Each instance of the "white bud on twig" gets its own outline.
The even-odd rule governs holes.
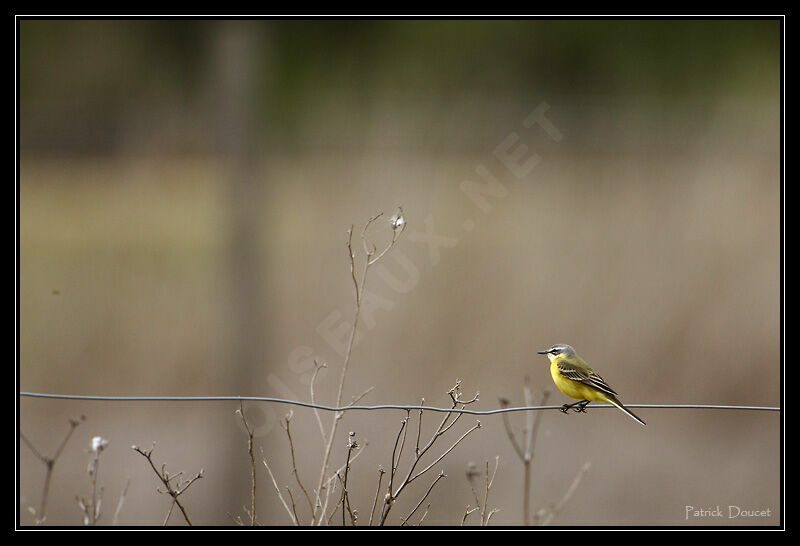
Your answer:
[[[101,437],[97,436],[92,438],[92,452],[98,453],[104,450],[107,446],[109,442]]]
[[[391,226],[394,231],[401,231],[404,229],[406,222],[403,212],[402,207],[398,206],[397,212],[391,217],[389,221]]]

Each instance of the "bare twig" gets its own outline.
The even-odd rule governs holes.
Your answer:
[[[344,388],[362,308],[363,296],[367,278],[370,267],[379,261],[394,245],[405,227],[405,219],[402,215],[402,209],[398,207],[398,213],[390,220],[393,230],[392,240],[382,252],[376,256],[376,248],[367,241],[367,232],[370,226],[384,214],[380,212],[369,219],[363,228],[361,234],[362,244],[366,255],[360,281],[356,277],[355,256],[352,246],[353,225],[348,231],[347,249],[351,275],[355,291],[355,310],[352,328],[349,335],[337,392],[336,405],[341,407]],[[328,470],[334,437],[343,414],[335,412],[327,438],[323,432],[323,440],[326,444],[318,484],[315,490],[316,497],[314,507],[321,506],[320,497]],[[320,524],[324,518],[324,510],[317,520],[317,514],[316,509],[312,514],[312,525],[316,519]]]
[[[345,525],[344,516],[345,507],[349,513],[352,525],[356,526],[357,516],[352,509],[350,502],[347,485],[352,451],[358,449],[359,445],[355,440],[355,433],[350,431],[347,449],[347,456],[344,473],[344,478],[342,483],[343,493],[343,526]]]
[[[322,521],[326,521],[326,525],[330,525],[332,520],[335,515],[338,508],[340,504],[343,504],[344,494],[340,495],[337,503],[334,507],[329,517],[325,520],[324,520],[325,510],[323,510],[322,517],[319,526],[321,526]],[[338,481],[341,484],[341,477],[338,471],[334,476]],[[334,481],[334,484],[330,492],[332,493],[335,492],[335,487],[336,481]],[[326,504],[327,506],[327,499]]]
[[[416,525],[420,527],[422,523],[425,519],[429,512],[430,508],[430,502],[427,506],[425,511]]]
[[[350,403],[345,406],[345,408],[351,407],[355,405],[375,388],[374,386],[371,386],[357,396],[353,397]]]
[[[296,505],[292,491],[287,485],[286,489],[291,501],[292,509],[292,511],[294,515],[295,520],[299,522],[300,520],[297,513],[296,506]]]
[[[448,431],[458,420],[462,414],[456,414],[454,418],[450,421],[451,413],[446,414],[426,445],[420,449],[418,439],[415,448],[414,458],[404,478],[396,488],[394,484],[398,466],[402,456],[402,451],[410,417],[410,413],[403,422],[397,436],[392,454],[392,463],[388,489],[381,512],[380,525],[384,525],[391,510],[397,498],[408,485],[423,475],[436,465],[472,432],[481,427],[480,421],[466,432],[438,457],[421,471],[415,472],[420,461],[440,437]],[[477,401],[478,393],[470,400],[461,400],[461,382],[457,381],[455,386],[448,391],[452,403],[451,407],[455,408],[461,404],[462,408]],[[422,433],[418,430],[418,436]]]
[[[531,465],[533,460],[536,441],[541,420],[541,412],[534,415],[529,410],[526,414],[526,425],[523,431],[523,441],[519,443],[513,430],[507,413],[503,413],[503,420],[507,435],[515,451],[523,465],[524,474],[523,487],[523,521],[525,525],[532,525],[530,506],[530,494],[532,474],[532,469]],[[526,375],[524,387],[525,404],[529,407],[533,404],[531,391],[529,385],[529,379]],[[541,393],[540,404],[544,406],[549,396],[550,392],[546,390]],[[500,398],[501,407],[507,408],[509,404],[508,399]]]
[[[534,416],[532,412],[525,412],[526,425],[524,429],[523,438],[524,436],[525,453],[530,455],[533,436],[532,434],[533,430],[533,418]],[[533,405],[531,389],[529,383],[529,377],[526,375],[524,379],[523,392],[526,407]]]
[[[530,442],[528,451],[532,459],[534,453],[536,441],[538,437],[538,431],[540,426],[542,413],[538,412],[534,418]],[[544,390],[539,401],[540,405],[545,405],[548,399],[550,394],[550,390]]]
[[[415,455],[419,455],[420,451],[419,447],[421,434],[423,411],[422,409],[419,410],[418,425],[418,430],[415,448]],[[424,406],[425,399],[422,397],[420,405]]]
[[[424,474],[440,461],[447,455],[463,440],[471,433],[476,430],[481,428],[481,422],[476,420],[476,423],[473,427],[469,429],[457,440],[450,447],[428,466],[424,469],[416,474],[411,478],[407,480],[406,484],[407,484]]]
[[[237,411],[239,414],[246,432],[248,439],[248,453],[251,465],[251,504],[249,513],[251,526],[255,526],[256,516],[256,468],[253,450],[254,444],[254,434],[247,421],[245,415],[242,402],[240,402],[240,407]]]
[[[348,237],[347,246],[351,277],[354,286],[356,302],[357,306],[360,302],[359,284],[356,278],[355,267],[355,254],[352,248],[352,241],[353,225],[351,225],[347,232]]]
[[[478,507],[472,508],[469,507],[469,504],[466,508],[466,509],[465,513],[462,519],[461,526],[465,526],[464,525],[468,516],[480,509]]]
[[[76,499],[84,515],[84,524],[88,526],[94,526],[99,518],[101,513],[103,489],[101,486],[98,498],[97,479],[99,469],[100,453],[108,446],[108,441],[99,436],[92,438],[92,448],[90,452],[90,460],[88,468],[88,473],[92,479],[91,490],[91,496],[89,501],[77,496]]]
[[[320,369],[328,367],[326,363],[319,364],[317,360],[314,360],[315,368],[310,381],[310,391],[312,404],[316,404],[314,387],[316,378]],[[320,414],[318,408],[313,408],[324,446],[327,440]]]
[[[499,464],[499,454],[496,458],[496,463],[494,471],[490,479],[489,474],[489,461],[486,462],[486,484],[485,493],[482,511],[482,525],[487,526],[492,514],[497,511],[496,509],[487,513],[489,496]]]
[[[405,525],[407,522],[413,515],[427,498],[436,484],[437,484],[439,480],[446,477],[446,476],[442,470],[434,481],[433,481],[423,497],[417,504],[414,508],[402,521],[401,525]]]
[[[543,527],[549,525],[556,516],[564,507],[570,499],[576,490],[583,476],[592,464],[588,461],[581,467],[567,490],[559,503],[549,511],[542,522]]]
[[[366,260],[360,283],[356,282],[354,270],[354,256],[351,245],[352,233],[352,227],[348,234],[348,250],[351,261],[351,270],[356,289],[356,306],[353,324],[349,337],[337,393],[336,403],[337,407],[341,405],[345,381],[352,354],[352,350],[355,338],[361,311],[361,306],[365,284],[369,267],[369,260]],[[373,217],[367,224],[362,232],[362,239],[364,239],[366,229],[369,225],[376,217]]]
[[[376,506],[381,484],[382,478],[386,471],[380,466],[378,470],[379,476],[378,484],[377,486],[375,496],[373,503],[370,517],[368,525],[372,525],[373,518]]]
[[[163,464],[161,471],[156,467],[152,460],[152,454],[155,444],[150,449],[146,451],[134,445],[132,449],[147,459],[153,471],[165,487],[164,491],[157,489],[159,493],[166,494],[171,497],[173,502],[170,507],[170,514],[174,505],[177,505],[189,526],[193,526],[184,507],[178,497],[184,493],[194,482],[203,477],[203,471],[202,469],[191,479],[185,482],[180,482],[175,486],[171,483],[174,479],[179,477],[182,473],[171,476],[167,473]],[[170,517],[168,512],[167,519]]]
[[[400,429],[397,435],[392,453],[390,476],[389,477],[389,491],[391,492],[393,488],[394,478],[396,474],[398,463],[399,465],[399,456],[396,456],[399,442],[406,428],[408,421],[407,417],[406,419],[402,420]],[[402,452],[402,446],[401,449]]]
[[[50,484],[54,467],[62,452],[76,427],[86,419],[82,414],[79,418],[75,419],[69,418],[69,429],[56,450],[55,454],[51,457],[45,456],[38,451],[27,437],[20,431],[20,436],[23,441],[37,458],[45,465],[46,471],[41,502],[38,510],[30,509],[36,518],[36,524],[38,525],[44,522],[46,517],[46,510]]]
[[[128,478],[125,486],[120,496],[117,507],[113,516],[112,525],[115,526],[118,524],[118,518],[124,503],[130,483],[130,478]]]
[[[496,462],[494,470],[490,476],[489,467],[489,460],[485,464],[483,501],[480,500],[476,487],[475,480],[480,474],[475,463],[470,462],[467,467],[466,476],[471,488],[477,506],[474,510],[480,510],[480,526],[487,526],[493,514],[500,510],[496,509],[489,510],[488,506],[489,502],[489,496],[499,465],[499,454],[496,458]],[[465,520],[467,515],[470,515],[465,513]]]
[[[332,483],[335,486],[337,478],[344,470],[345,466],[343,465],[323,484],[323,488],[326,492],[325,502],[324,506],[317,506],[323,508],[322,512],[323,516],[319,518],[317,525],[320,526],[326,521],[324,516],[327,512],[329,497],[332,492],[330,487]],[[369,444],[369,441],[365,439],[363,445],[353,457],[350,462],[351,464],[357,460],[366,449]],[[333,514],[338,506],[337,504],[332,513]]]
[[[474,482],[475,478],[480,475],[477,464],[470,461],[467,466],[466,475],[467,480],[470,485],[472,494],[476,504],[477,509],[480,509],[481,503],[477,490],[476,485]]]
[[[369,442],[366,438],[360,446],[360,448],[350,461],[351,464],[357,460],[366,449],[367,446],[369,446]],[[336,475],[334,474],[325,482],[325,486],[329,485],[332,482],[336,479]],[[343,465],[337,469],[336,473],[340,473],[344,471],[345,466]]]
[[[294,446],[293,440],[291,435],[290,424],[293,412],[286,415],[284,428],[287,434],[291,454],[292,464],[292,472],[308,503],[310,511],[313,515],[314,509],[310,496],[301,481],[297,467]]]
[[[162,526],[166,527],[173,511],[173,509],[175,505],[176,504],[174,500],[173,501],[170,505],[170,507],[163,523]]]
[[[507,413],[503,413],[502,418],[506,431],[508,437],[515,451],[521,460],[524,460],[524,452],[522,448],[516,440],[516,435],[513,430]],[[502,408],[509,407],[509,400],[502,397],[498,399],[498,400]]]
[[[283,496],[272,472],[265,458],[263,458],[263,451],[262,453],[262,461],[269,475],[280,500],[290,517],[294,525],[298,526],[299,523],[294,514],[294,513],[286,502]]]
[[[244,526],[244,522],[242,521],[241,516],[237,515],[235,518],[230,512],[226,512],[226,514],[231,521],[235,524],[242,527]]]

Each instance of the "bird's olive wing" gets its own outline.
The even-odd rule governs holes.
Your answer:
[[[560,374],[567,378],[591,387],[602,392],[616,396],[618,394],[596,373],[590,369],[582,369],[576,366],[562,362],[557,363]]]

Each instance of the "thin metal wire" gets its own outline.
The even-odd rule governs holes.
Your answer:
[[[390,404],[366,406],[362,405],[353,405],[338,407],[286,399],[267,397],[241,396],[106,396],[74,395],[21,392],[18,394],[23,397],[93,401],[133,402],[148,401],[183,402],[213,401],[237,401],[270,402],[318,409],[326,411],[340,412],[344,411],[403,410],[420,410],[444,413],[461,413],[475,415],[490,415],[511,412],[561,409],[562,405],[511,407],[489,410],[456,409],[417,405],[396,405]],[[728,410],[772,411],[780,411],[781,407],[692,404],[625,404],[630,408],[671,409],[705,409]],[[592,408],[614,408],[609,404],[591,405]]]

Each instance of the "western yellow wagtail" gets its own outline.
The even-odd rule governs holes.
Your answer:
[[[585,412],[585,408],[591,401],[612,404],[643,425],[647,424],[623,405],[618,399],[617,394],[584,360],[579,357],[571,346],[563,344],[557,344],[546,350],[537,353],[547,355],[551,363],[550,370],[553,381],[560,391],[566,395],[580,401],[575,403],[562,405],[561,411],[565,413],[574,408],[576,412]]]

